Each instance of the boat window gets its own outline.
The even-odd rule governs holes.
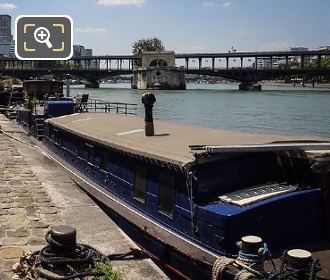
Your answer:
[[[145,203],[146,189],[146,169],[145,167],[137,166],[135,168],[135,175],[134,184],[133,197],[143,203]]]
[[[55,142],[59,144],[60,145],[62,145],[62,133],[60,131],[56,131],[55,134]]]
[[[159,211],[164,213],[164,214],[172,216],[173,212],[174,201],[175,183],[175,176],[161,172],[159,176]]]
[[[54,128],[52,128],[51,131],[50,136],[51,140],[56,141],[56,135],[58,134],[58,130]]]
[[[84,144],[83,143],[79,143],[78,146],[77,155],[81,157],[83,156],[84,152]]]
[[[88,162],[92,164],[94,164],[94,146],[93,146],[89,144],[85,143],[85,145],[87,149],[88,155],[87,154],[88,158]]]
[[[101,169],[105,171],[108,169],[108,156],[106,153],[105,155],[101,155],[100,168]]]

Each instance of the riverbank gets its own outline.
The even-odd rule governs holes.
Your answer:
[[[276,86],[291,87],[302,88],[306,88],[325,89],[330,89],[330,83],[315,83],[313,88],[313,84],[311,83],[305,83],[303,87],[300,83],[296,83],[295,85],[292,83],[286,83],[283,81],[277,81],[271,80],[269,81],[264,81],[260,82],[261,85],[272,86]]]
[[[63,169],[43,153],[39,147],[37,141],[25,134],[21,127],[0,115],[1,132],[0,137],[0,228],[0,280],[9,280],[12,276],[12,267],[26,250],[37,251],[46,245],[44,238],[46,232],[53,226],[63,224],[71,225],[77,229],[77,239],[79,243],[90,244],[106,254],[128,252],[132,246],[137,247],[100,208],[68,177]],[[122,271],[125,279],[168,279],[166,275],[149,259],[141,260],[128,260],[112,263],[115,269]]]

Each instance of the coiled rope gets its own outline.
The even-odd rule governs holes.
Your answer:
[[[109,265],[111,260],[123,260],[130,256],[136,259],[145,257],[144,253],[138,249],[132,249],[128,252],[121,254],[117,254],[105,255],[95,248],[86,244],[77,244],[73,247],[69,244],[57,242],[51,236],[49,231],[45,237],[48,245],[39,251],[24,255],[14,269],[14,272],[23,279],[38,279],[41,277],[48,280],[67,280],[80,278],[81,279],[88,276],[102,276],[103,274],[94,270],[96,262],[101,262]]]
[[[266,243],[264,243],[262,254],[258,255],[254,254],[247,254],[240,251],[237,257],[235,258],[219,257],[213,265],[212,270],[212,280],[221,280],[223,277],[225,269],[230,265],[231,265],[241,270],[235,275],[235,280],[244,280],[252,278],[265,279],[268,277],[264,270],[264,266],[263,265],[265,260],[271,260],[275,271],[275,266],[273,261],[269,250]]]
[[[224,273],[224,271],[229,265],[234,263],[235,261],[235,259],[231,259],[226,257],[219,257],[214,263],[212,269],[212,280],[222,280],[222,277]]]

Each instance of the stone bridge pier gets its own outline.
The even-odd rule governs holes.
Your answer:
[[[91,79],[93,80],[87,80],[89,81],[85,84],[85,88],[98,88],[100,87],[100,83],[99,80],[95,79]]]
[[[133,78],[132,87],[133,89],[174,90],[186,90],[185,74],[185,70],[175,66],[175,53],[172,51],[164,51],[162,52],[143,52],[142,57],[141,65],[133,70]]]
[[[251,81],[244,81],[239,84],[239,90],[262,90],[262,85],[260,83]]]

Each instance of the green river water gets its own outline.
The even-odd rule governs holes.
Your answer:
[[[263,91],[239,91],[237,84],[187,84],[187,91],[153,91],[157,99],[154,108],[154,118],[166,120],[174,122],[214,128],[259,133],[330,137],[330,89],[319,89],[285,86],[263,86]],[[130,84],[101,84],[100,89],[86,89],[82,86],[71,86],[71,96],[88,92],[90,98],[108,101],[134,103],[138,104],[138,115],[143,116],[144,111],[140,96],[145,92],[130,89]]]

